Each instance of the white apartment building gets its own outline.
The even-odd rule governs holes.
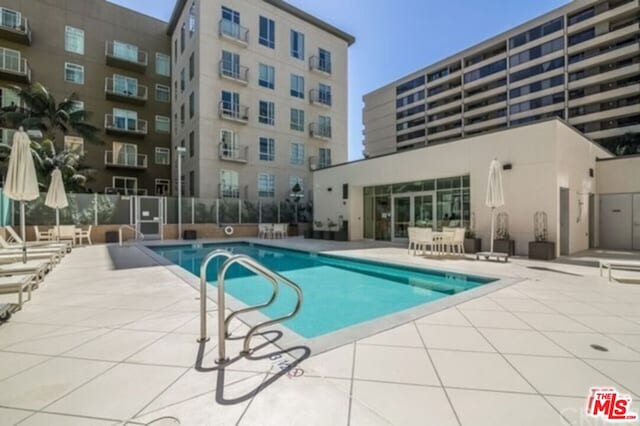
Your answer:
[[[184,146],[186,150],[183,159],[182,180],[185,195],[206,198],[235,198],[255,200],[281,200],[288,197],[296,183],[301,186],[307,199],[311,198],[311,171],[347,160],[348,144],[347,138],[348,48],[356,40],[352,36],[280,0],[178,0],[171,18],[168,31],[172,38],[172,147]],[[174,186],[179,181],[174,161]]]
[[[592,139],[613,150],[620,141],[640,134],[640,8],[638,0],[575,0],[559,8],[399,79],[364,96],[364,156],[369,157],[451,141],[485,132],[543,120],[552,117],[560,117]]]

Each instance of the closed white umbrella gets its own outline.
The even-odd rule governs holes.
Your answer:
[[[60,222],[59,209],[68,207],[68,202],[61,173],[59,169],[56,168],[51,175],[51,180],[45,201],[45,205],[56,210],[56,220],[57,238],[60,239]]]
[[[18,131],[14,134],[11,152],[3,191],[6,196],[20,203],[21,236],[23,241],[23,261],[26,262],[26,235],[25,212],[24,202],[34,200],[39,197],[39,190],[35,166],[31,151],[31,142],[28,136],[21,126]]]
[[[490,165],[485,205],[491,208],[491,229],[490,252],[493,253],[494,245],[495,209],[504,205],[505,204],[501,170],[502,172],[502,164],[495,158]]]

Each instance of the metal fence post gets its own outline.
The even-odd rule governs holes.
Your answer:
[[[281,217],[280,219],[281,213],[281,202],[278,202],[277,207],[277,222],[280,223],[281,223]]]
[[[262,202],[260,199],[258,202],[258,223],[261,224],[262,222]]]
[[[219,208],[219,199],[216,199],[216,224],[219,225],[220,225]]]
[[[196,198],[192,197],[191,201],[191,224],[195,224],[195,199]]]
[[[238,224],[241,224],[242,222],[242,201],[240,198],[238,201]]]
[[[96,193],[94,193],[94,225],[97,226],[98,226],[98,194]]]

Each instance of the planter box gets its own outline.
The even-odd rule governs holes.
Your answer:
[[[530,259],[543,260],[552,260],[556,258],[556,250],[554,242],[540,241],[542,242],[529,242],[529,247],[528,256]]]
[[[482,240],[479,238],[465,238],[464,243],[464,245],[465,253],[474,254],[483,250],[481,246]]]
[[[501,253],[506,253],[510,256],[514,256],[515,254],[515,241],[513,240],[494,240],[494,252]]]
[[[323,231],[323,239],[326,240],[335,240],[335,231]]]
[[[313,230],[312,233],[312,238],[315,239],[323,239],[323,232],[325,231],[319,230]]]
[[[349,232],[348,221],[343,221],[342,228],[336,232],[335,236],[335,240],[338,241],[347,241],[350,239],[348,238]]]
[[[288,234],[288,236],[294,237],[299,235],[299,228],[298,224],[289,224],[287,232]]]

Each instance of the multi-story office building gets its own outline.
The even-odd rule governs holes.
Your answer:
[[[247,1],[243,0],[178,0],[167,31],[172,36],[173,96],[173,145],[185,147],[181,180],[186,194],[208,198],[281,199],[288,197],[297,182],[308,197],[312,170],[347,160],[347,49],[354,41],[353,37],[280,0]]]
[[[554,116],[562,117],[589,137],[606,145],[627,134],[640,132],[640,8],[638,0],[617,0],[597,1],[575,0],[562,7],[418,71],[364,96],[365,107],[363,112],[365,156],[374,156],[439,143],[509,126],[532,122]]]
[[[160,195],[170,192],[171,165],[170,102],[170,39],[166,33],[167,23],[102,0],[0,0],[0,99],[2,108],[20,104],[12,87],[18,85],[24,87],[38,81],[50,90],[58,102],[76,92],[84,109],[91,112],[90,123],[101,129],[102,144],[90,143],[72,135],[58,141],[58,148],[68,147],[83,150],[85,155],[83,163],[95,170],[94,179],[88,182],[88,188],[97,192]],[[2,141],[10,140],[13,131],[2,129]]]

